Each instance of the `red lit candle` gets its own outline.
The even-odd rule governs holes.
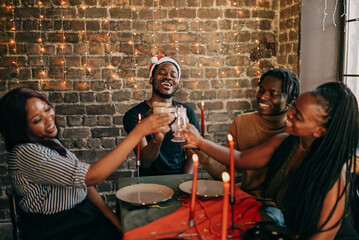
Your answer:
[[[234,145],[233,138],[231,134],[228,134],[227,138],[229,142],[230,150],[230,189],[231,201],[234,197],[234,193],[235,177],[235,173],[234,156]]]
[[[222,240],[226,240],[227,238],[227,234],[228,216],[228,212],[229,194],[229,185],[230,177],[228,173],[227,172],[223,172],[222,174],[223,186],[223,201],[222,220],[222,234],[221,238]]]
[[[194,169],[193,172],[192,188],[191,199],[190,214],[189,221],[190,227],[192,227],[194,219],[194,212],[196,197],[197,187],[198,169],[198,156],[197,154],[193,154],[192,157]]]
[[[139,143],[138,142],[137,151],[137,162],[138,160],[137,164],[141,163],[140,162],[140,158],[141,144],[141,139]],[[138,123],[142,122],[141,121],[141,115],[139,112],[138,119],[139,117]]]
[[[201,135],[204,139],[204,103],[202,100],[201,105]]]

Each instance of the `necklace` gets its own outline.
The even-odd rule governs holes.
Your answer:
[[[309,150],[310,148],[311,147],[305,148],[304,148],[302,144],[302,140],[300,137],[299,140],[298,146],[301,151],[305,152]]]

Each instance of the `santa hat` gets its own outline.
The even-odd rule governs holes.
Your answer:
[[[159,54],[151,58],[151,63],[149,69],[149,74],[151,78],[154,67],[166,62],[169,62],[175,65],[178,71],[178,81],[180,80],[181,76],[181,69],[178,63],[174,59],[167,57],[166,57],[163,55]]]

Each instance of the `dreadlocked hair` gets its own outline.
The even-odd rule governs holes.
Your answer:
[[[281,80],[282,80],[281,90],[283,94],[284,93],[287,94],[288,98],[287,103],[290,104],[298,97],[300,89],[300,86],[298,78],[296,74],[290,71],[285,69],[278,68],[276,69],[272,69],[264,73],[261,77],[257,85],[261,85],[265,78],[265,77],[270,76],[277,78]]]
[[[326,134],[322,137],[315,140],[312,144],[309,151],[298,168],[295,172],[289,184],[283,200],[283,204],[285,220],[288,227],[302,238],[306,239],[310,236],[316,233],[332,229],[340,224],[348,210],[349,202],[354,186],[350,171],[355,171],[356,149],[358,142],[358,106],[356,98],[350,90],[343,83],[335,82],[329,82],[318,87],[310,93],[317,98],[319,104],[323,106],[327,113],[326,117],[327,121],[324,126],[327,130]],[[324,223],[318,229],[318,224],[326,195],[334,185],[339,180],[339,190],[344,185],[344,190],[339,193],[335,204],[328,217]],[[340,199],[345,198],[345,210],[340,220],[333,226],[325,226],[332,217]],[[266,182],[268,182],[274,176],[275,168],[280,168],[275,164],[269,167]],[[342,180],[342,172],[344,166],[346,170],[345,181]]]

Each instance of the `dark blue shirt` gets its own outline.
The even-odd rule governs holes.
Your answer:
[[[169,131],[169,132],[165,134],[157,159],[148,168],[140,167],[140,176],[158,175],[171,174],[177,174],[182,173],[186,160],[186,150],[177,143],[170,141],[173,137],[173,131]],[[127,133],[131,132],[133,128],[137,125],[138,121],[138,114],[141,114],[142,119],[148,117],[147,113],[151,110],[150,106],[144,101],[137,105],[125,113],[123,120],[123,124],[125,129]],[[175,106],[181,105],[187,109],[187,115],[190,123],[193,124],[199,131],[199,126],[196,115],[192,108],[182,103],[176,101],[172,101],[172,105]],[[154,138],[153,134],[146,136],[147,142],[149,142]]]

